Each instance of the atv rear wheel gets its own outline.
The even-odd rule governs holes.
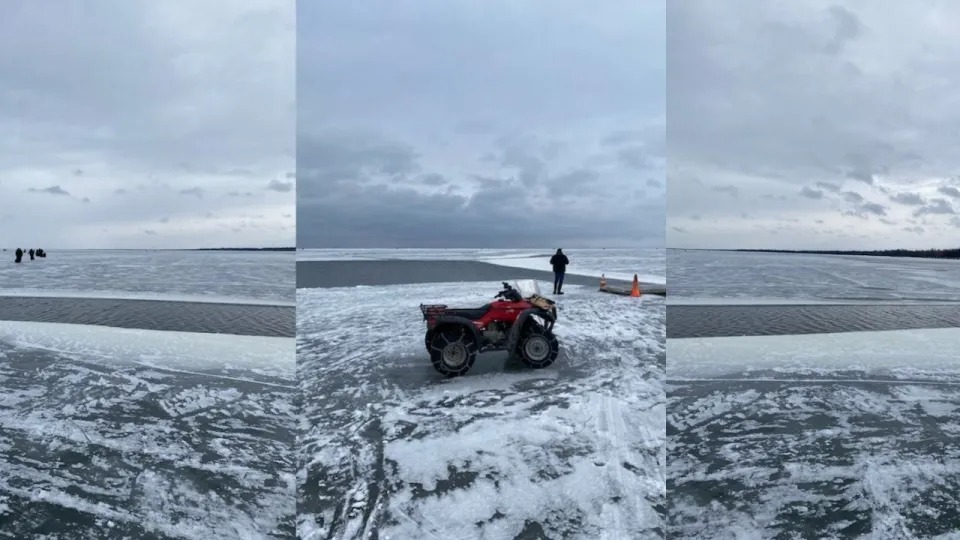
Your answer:
[[[474,338],[468,333],[466,327],[451,325],[441,329],[428,338],[431,361],[436,370],[447,377],[454,377],[464,375],[473,365],[477,355],[477,345]]]
[[[545,368],[553,363],[559,355],[559,342],[553,333],[539,324],[533,323],[527,325],[524,329],[517,346],[517,355],[526,366],[535,369]]]

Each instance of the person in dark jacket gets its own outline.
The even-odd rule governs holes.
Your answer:
[[[30,259],[31,260],[35,260],[35,253],[34,249],[30,248],[28,252]]]
[[[569,259],[563,254],[562,249],[558,249],[555,254],[550,258],[550,264],[552,265],[555,277],[554,282],[554,294],[563,294],[562,289],[563,281],[566,267],[569,263]]]
[[[15,261],[16,263],[20,263],[22,259],[23,253],[22,249],[21,248],[17,248],[15,252]]]

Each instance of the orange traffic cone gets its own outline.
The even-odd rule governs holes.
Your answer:
[[[636,273],[634,276],[632,289],[630,295],[632,297],[640,297],[641,293],[639,285],[638,276]]]
[[[600,279],[600,289],[605,289],[607,286],[607,282],[604,274],[603,273]]]

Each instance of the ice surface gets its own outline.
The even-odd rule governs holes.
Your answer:
[[[835,305],[862,305],[866,306],[875,305],[920,305],[924,306],[945,305],[959,305],[960,301],[956,300],[902,300],[880,299],[869,300],[865,299],[828,300],[800,298],[753,298],[745,297],[731,298],[717,297],[713,298],[705,297],[698,298],[686,297],[669,297],[667,305],[690,306],[769,306],[822,305],[826,306]]]
[[[295,370],[294,339],[287,338],[113,328],[104,326],[12,321],[0,321],[0,340],[16,347],[45,350],[99,362],[134,363],[180,369],[248,369],[276,376],[292,376]]]
[[[895,380],[831,379],[809,378],[803,383],[782,379],[697,381],[671,389],[668,412],[669,440],[668,472],[671,483],[668,536],[689,538],[946,538],[960,529],[960,516],[954,511],[960,504],[960,452],[955,414],[960,407],[960,381],[955,376],[952,383],[935,381],[908,383]]]
[[[668,275],[671,291],[670,304],[682,302],[684,298],[714,298],[729,299],[731,303],[743,298],[748,302],[788,299],[793,303],[804,301],[830,303],[867,301],[960,302],[960,261],[885,257],[702,251],[668,250]]]
[[[297,251],[297,261],[406,259],[411,260],[470,260],[510,267],[546,271],[553,271],[548,261],[556,249],[544,249],[540,250],[522,249],[392,249],[348,250],[314,249]],[[605,274],[607,278],[631,281],[636,273],[641,281],[661,284],[666,282],[665,249],[564,249],[571,261],[567,269],[568,274],[595,277]]]
[[[605,296],[590,288],[572,286],[559,300],[560,310],[556,330],[563,351],[555,364],[543,370],[527,370],[496,353],[481,355],[468,375],[447,381],[433,370],[423,344],[425,326],[417,305],[423,302],[469,307],[489,302],[501,286],[498,282],[298,290],[298,379],[305,398],[305,425],[298,445],[304,465],[297,475],[301,502],[297,533],[303,538],[366,538],[375,530],[380,538],[513,538],[520,534],[570,538],[661,538],[665,500],[663,378],[665,337],[663,299]]]
[[[632,281],[635,273],[639,280],[648,283],[665,284],[664,270],[656,268],[654,260],[646,260],[642,265],[639,261],[627,262],[624,257],[612,257],[599,254],[579,254],[573,253],[567,254],[571,259],[571,265],[565,270],[568,274],[594,277],[598,278],[602,275],[612,280]],[[534,258],[528,257],[506,257],[486,258],[481,261],[503,266],[546,271],[552,271],[548,256]],[[631,268],[637,269],[631,272]]]
[[[899,538],[932,537],[960,529],[960,517],[950,509],[960,506],[960,426],[955,421],[960,405],[960,328],[781,336],[672,339],[668,342],[669,425],[670,536],[706,538],[822,538],[826,537]]]
[[[292,449],[295,427],[293,339],[119,329],[97,326],[0,321],[0,502],[7,511],[0,514],[0,530],[16,538],[91,538],[98,537],[155,538],[259,538],[292,535],[295,511]]]
[[[668,469],[671,486],[668,535],[672,537],[721,538],[945,538],[960,529],[960,517],[952,510],[960,505],[960,426],[955,420],[960,405],[960,328],[765,336],[669,339]],[[857,310],[879,309],[869,304],[948,304],[960,301],[959,261],[868,257],[680,251],[668,252],[671,305],[750,305],[857,304]]]
[[[668,343],[668,375],[670,379],[681,377],[700,378],[763,370],[795,371],[800,372],[858,371],[868,373],[881,373],[905,377],[928,376],[933,373],[960,373],[960,329],[948,328],[865,332],[769,336],[698,338],[671,339]]]
[[[50,251],[48,258],[14,264],[12,251],[2,252],[8,259],[7,264],[0,264],[0,295],[32,296],[37,295],[76,296],[102,298],[153,298],[158,299],[240,303],[263,303],[289,305],[295,299],[295,258],[293,252],[157,251]]]

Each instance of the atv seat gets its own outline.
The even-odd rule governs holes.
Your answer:
[[[465,318],[469,320],[476,320],[481,318],[489,312],[491,308],[491,304],[487,304],[478,308],[471,308],[447,309],[444,315],[456,316]]]

